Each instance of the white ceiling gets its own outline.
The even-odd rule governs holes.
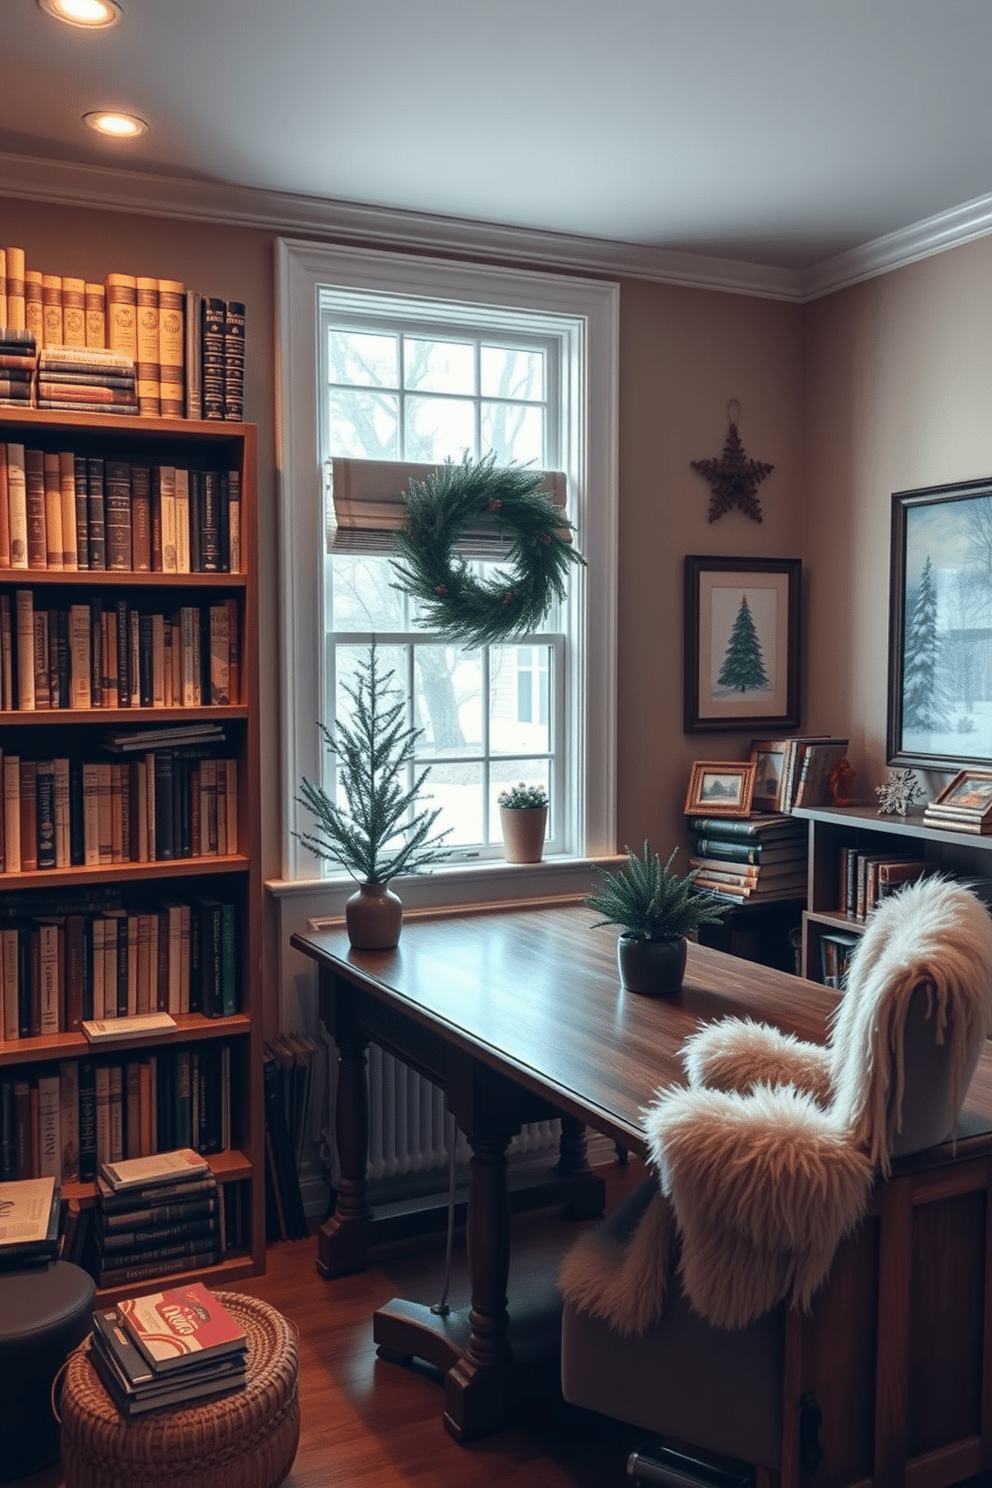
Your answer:
[[[992,0],[270,0],[121,0],[124,19],[110,31],[89,33],[54,22],[33,0],[0,0],[0,149],[8,154],[107,164],[341,201],[564,233],[801,270],[992,193]],[[82,113],[100,106],[130,109],[149,121],[149,135],[127,145],[102,141],[80,123]]]

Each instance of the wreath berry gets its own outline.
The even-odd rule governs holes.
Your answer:
[[[458,466],[451,461],[421,481],[411,480],[405,497],[406,521],[394,538],[399,557],[393,564],[398,589],[421,602],[425,625],[443,638],[478,647],[521,636],[539,627],[555,598],[565,598],[564,576],[570,563],[584,564],[584,559],[561,534],[572,531],[572,524],[541,489],[544,474],[515,467],[496,468],[493,454],[475,463],[467,458]],[[467,527],[486,515],[511,538],[507,571],[499,570],[492,579],[479,579],[453,548]]]

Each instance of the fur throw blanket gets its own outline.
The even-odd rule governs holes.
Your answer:
[[[960,884],[931,877],[909,886],[876,909],[852,958],[847,989],[838,1006],[825,1047],[810,1045],[769,1026],[733,1017],[703,1027],[687,1042],[682,1055],[690,1085],[663,1090],[643,1114],[659,1188],[630,1237],[614,1238],[607,1225],[582,1235],[563,1261],[560,1280],[565,1299],[628,1335],[642,1332],[661,1317],[666,1288],[675,1269],[695,1311],[720,1328],[741,1328],[786,1297],[805,1310],[830,1269],[837,1246],[862,1218],[876,1173],[887,1175],[905,1112],[920,1095],[907,1087],[904,1036],[911,999],[921,993],[929,1038],[945,1050],[946,1106],[955,1124],[984,1041],[992,1030],[992,920],[981,900]]]

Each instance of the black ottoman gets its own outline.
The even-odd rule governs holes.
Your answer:
[[[51,1391],[54,1378],[72,1350],[89,1334],[95,1293],[93,1278],[74,1264],[56,1263],[0,1273],[0,1481],[8,1481],[29,1475],[58,1460],[60,1449],[59,1425],[52,1412]]]

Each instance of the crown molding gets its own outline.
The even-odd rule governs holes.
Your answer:
[[[989,235],[992,231],[992,195],[985,195],[886,235],[815,265],[800,276],[800,296],[803,301],[810,301]]]
[[[397,210],[281,192],[260,190],[208,180],[126,171],[110,167],[35,158],[0,152],[0,194],[10,197],[184,220],[236,225],[285,234],[317,235],[343,242],[450,253],[556,269],[648,280],[673,285],[787,300],[801,298],[801,282],[795,271],[647,246]]]
[[[800,271],[637,244],[392,209],[216,182],[0,152],[0,195],[57,204],[252,228],[275,233],[313,235],[341,242],[428,251],[621,278],[626,277],[669,285],[805,303],[992,233],[992,193],[886,235]]]

